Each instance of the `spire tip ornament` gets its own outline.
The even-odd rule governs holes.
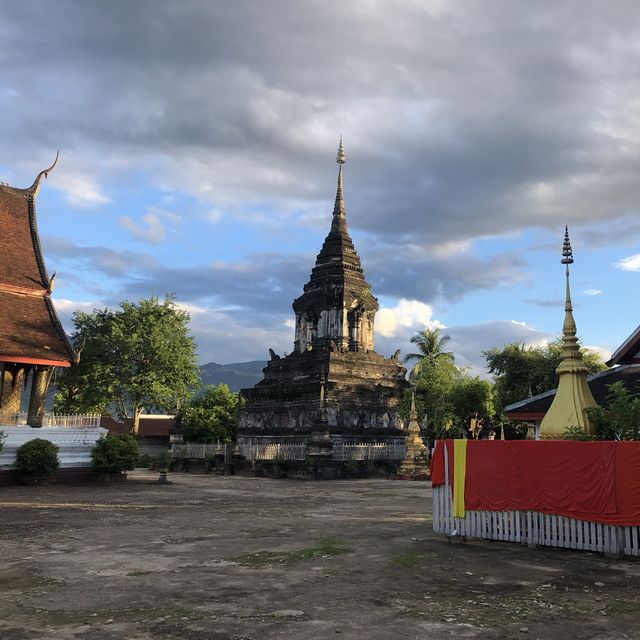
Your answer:
[[[343,139],[341,134],[339,144],[337,156],[336,158],[336,162],[341,165],[345,163],[346,162],[346,158],[343,145]]]
[[[560,263],[568,265],[574,263],[573,255],[568,230],[568,226],[565,225],[565,232],[562,253],[563,257]]]

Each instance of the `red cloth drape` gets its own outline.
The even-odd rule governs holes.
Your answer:
[[[453,475],[454,463],[453,440],[449,439],[447,440],[437,440],[435,446],[430,465],[430,470],[432,485],[434,487],[444,484],[445,475],[444,450],[446,445],[448,456],[449,483],[453,488]]]
[[[481,441],[469,440],[467,447],[467,460],[465,490],[465,508],[469,510],[504,511],[525,510],[562,515],[579,519],[625,526],[640,526],[640,442],[514,441]],[[444,447],[438,442],[432,461],[432,479],[434,487],[444,483]],[[453,472],[453,441],[447,441],[451,483]]]

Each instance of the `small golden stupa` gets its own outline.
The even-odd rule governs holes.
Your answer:
[[[566,265],[566,286],[565,315],[562,338],[562,359],[556,371],[559,377],[558,385],[553,402],[540,424],[540,438],[563,438],[566,428],[578,426],[588,434],[594,434],[594,428],[583,411],[588,407],[597,406],[587,382],[588,370],[583,360],[578,343],[576,324],[574,319],[570,293],[570,281],[569,265],[574,262],[567,226],[565,232],[561,264]]]

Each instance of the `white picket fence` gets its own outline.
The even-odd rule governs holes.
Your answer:
[[[453,508],[448,469],[449,461],[445,447],[445,484],[433,488],[433,532],[454,536],[515,542],[531,545],[538,545],[594,551],[610,554],[640,556],[640,527],[617,526],[575,519],[564,516],[527,511],[511,511],[503,512],[466,510],[464,518],[453,517]]]
[[[198,443],[185,443],[183,444],[172,444],[171,449],[171,457],[174,459],[207,459],[219,455],[224,455],[225,451],[225,445],[221,443],[202,444]]]
[[[387,460],[394,461],[403,460],[405,455],[405,447],[404,442],[396,442],[392,443],[334,443],[332,459],[341,461],[352,460],[359,461],[382,460]]]
[[[359,461],[386,460],[396,461],[404,459],[405,451],[404,441],[388,443],[334,443],[332,450],[332,459],[338,461],[346,461],[350,460]],[[307,459],[308,447],[307,443],[257,443],[249,440],[239,444],[240,455],[251,461],[265,460],[301,461]]]
[[[261,444],[249,443],[241,443],[239,447],[241,455],[252,462],[258,460],[302,461],[306,459],[307,453],[307,445],[303,443],[282,444],[282,443]]]
[[[83,428],[99,428],[101,419],[100,414],[71,415],[57,414],[44,414],[42,427],[60,427]],[[28,415],[25,411],[21,413],[0,417],[0,425],[13,426],[27,426]]]

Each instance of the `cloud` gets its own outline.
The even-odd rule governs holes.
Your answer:
[[[599,289],[591,288],[583,291],[583,294],[589,296],[597,296],[601,294],[603,290]]]
[[[157,245],[161,244],[166,239],[166,229],[164,225],[157,214],[153,213],[147,213],[142,218],[142,224],[138,223],[128,216],[120,216],[118,220],[121,226],[131,232],[132,236],[136,239],[150,244]]]
[[[612,351],[606,347],[590,345],[586,345],[581,349],[584,351],[588,351],[593,352],[597,354],[601,357],[604,362],[608,361],[611,357]]]
[[[375,324],[375,334],[388,338],[397,336],[401,329],[405,334],[407,329],[421,331],[427,328],[443,327],[439,321],[432,319],[433,309],[428,305],[417,300],[411,300],[401,299],[395,307],[381,307],[376,315]]]
[[[614,267],[615,267],[621,270],[633,272],[640,272],[640,254],[635,254],[630,256],[623,258],[614,263]]]
[[[635,3],[622,1],[615,6],[571,0],[562,4],[514,4],[500,0],[474,4],[450,2],[438,9],[408,0],[390,5],[379,3],[300,2],[294,13],[284,0],[246,2],[229,12],[224,3],[184,0],[178,12],[170,0],[141,0],[135,3],[86,3],[68,0],[60,6],[41,3],[37,13],[11,2],[3,14],[3,82],[0,162],[10,165],[18,155],[37,157],[62,139],[73,157],[112,185],[128,183],[132,168],[143,169],[158,188],[188,193],[222,212],[242,216],[267,204],[278,214],[261,220],[284,228],[294,220],[306,224],[330,194],[336,170],[332,163],[338,131],[344,132],[349,160],[345,172],[345,189],[351,223],[375,239],[445,246],[533,227],[555,227],[559,220],[584,225],[618,221],[637,214],[640,197],[640,129],[635,112],[640,81],[632,71],[640,59],[635,37],[640,9]],[[57,177],[77,204],[101,204],[106,197],[93,178],[72,179]]]
[[[84,209],[98,207],[112,201],[104,194],[100,187],[92,178],[67,171],[60,171],[50,182],[55,189],[63,192],[67,200],[72,206]]]

